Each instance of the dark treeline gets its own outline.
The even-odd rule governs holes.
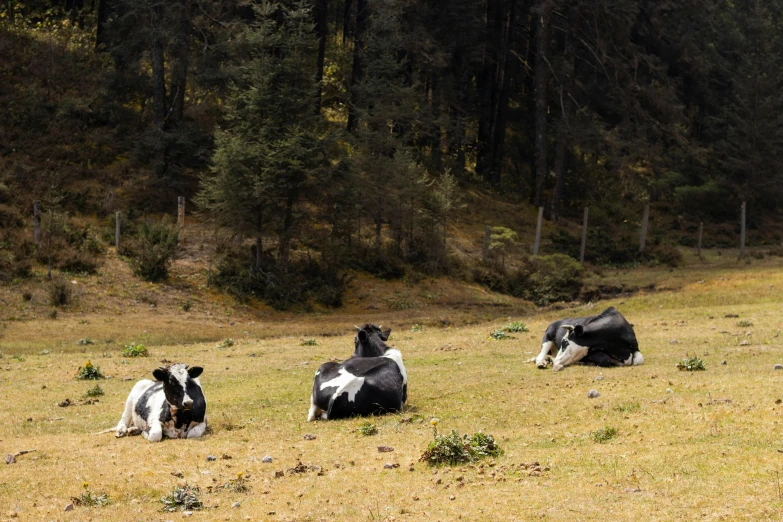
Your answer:
[[[735,218],[741,201],[747,201],[752,217],[777,213],[783,189],[778,147],[783,131],[777,120],[783,115],[781,2],[606,0],[315,0],[301,1],[112,0],[6,1],[1,8],[8,31],[67,21],[87,35],[99,74],[98,123],[127,137],[133,172],[145,172],[143,205],[184,192],[232,235],[220,273],[226,285],[248,290],[298,284],[307,293],[307,281],[323,279],[337,285],[336,267],[350,266],[385,273],[398,273],[401,262],[431,273],[448,270],[446,242],[449,220],[460,203],[460,185],[481,184],[507,199],[545,207],[546,219],[577,218],[584,206],[601,204],[599,219],[620,221],[649,201],[671,215],[716,222]],[[293,282],[287,274],[309,274]]]

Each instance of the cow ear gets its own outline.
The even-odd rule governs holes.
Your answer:
[[[382,331],[380,335],[381,338],[384,342],[387,341],[391,333],[391,329],[390,328],[385,331]]]
[[[367,340],[367,335],[366,331],[362,330],[360,330],[357,335],[360,342],[366,342]]]
[[[578,337],[582,335],[584,331],[584,327],[581,325],[577,325],[574,327],[573,334],[576,337]]]
[[[197,366],[189,368],[188,367],[188,372],[189,376],[193,379],[198,378],[202,373],[204,368]]]
[[[152,371],[153,375],[157,381],[165,381],[168,379],[169,371],[167,368],[159,368]]]

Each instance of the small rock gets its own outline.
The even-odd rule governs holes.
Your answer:
[[[191,511],[185,511],[182,513],[183,517],[191,517],[193,514],[193,512]]]
[[[231,506],[231,508],[239,508],[241,506],[240,502],[234,502]]]
[[[399,467],[399,464],[395,463],[387,463],[385,464],[384,465],[384,469],[394,469]]]
[[[224,453],[223,453],[221,457],[221,459],[225,460],[229,460],[233,458],[231,455]]]
[[[727,365],[727,361],[726,360],[722,360],[721,365]]]
[[[587,394],[588,398],[597,398],[601,395],[596,390],[592,389],[590,390],[589,390]]]
[[[11,454],[7,454],[6,458],[5,459],[6,464],[8,465],[12,464],[16,462],[15,455]]]
[[[746,346],[750,345],[750,342],[746,339],[741,341],[740,346]]]
[[[206,457],[206,461],[209,462],[216,461],[218,457],[210,455]]]
[[[679,344],[679,341],[676,339],[671,339],[670,342],[670,344]]]
[[[739,315],[737,314],[727,314],[723,317],[728,318],[739,318]]]
[[[393,452],[394,450],[394,448],[392,447],[382,445],[377,447],[377,451],[381,453],[389,452]]]
[[[273,458],[271,456],[267,455],[262,458],[262,462],[265,463],[271,463],[273,462]]]
[[[284,477],[284,471],[276,471],[275,474],[275,478],[280,478]]]
[[[666,389],[666,393],[671,394],[673,394],[674,393],[672,389],[668,388]]]
[[[171,475],[178,478],[183,478],[184,476],[183,472],[179,471],[174,471],[176,472],[171,472]]]
[[[449,498],[449,500],[453,501],[456,498],[455,495],[450,495]]]
[[[316,435],[307,433],[309,434],[305,434],[303,438],[306,440],[311,441],[309,440],[314,440],[318,437]]]
[[[783,370],[783,364],[777,364],[774,366],[774,370]]]
[[[132,504],[140,504],[140,500],[138,499],[133,499],[129,502]]]
[[[74,508],[74,504],[72,503],[70,503],[65,506],[64,511],[67,512],[72,511]]]
[[[27,422],[32,422],[33,420],[32,416],[31,418],[30,416],[28,419],[27,417]]]
[[[604,376],[602,375],[598,375],[600,376],[597,376],[592,380],[596,381],[600,381],[604,380]]]
[[[412,500],[417,501],[419,500],[419,496],[415,495],[413,495]]]
[[[625,489],[626,493],[634,493],[641,492],[641,489],[637,487],[638,488],[627,488]]]

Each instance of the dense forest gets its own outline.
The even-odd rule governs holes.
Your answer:
[[[167,253],[176,242],[166,225],[133,222],[168,209],[176,196],[183,195],[221,231],[215,282],[239,295],[257,295],[283,306],[307,297],[338,305],[347,267],[398,278],[408,266],[429,275],[454,271],[448,249],[449,222],[463,206],[463,188],[479,186],[503,200],[544,208],[547,221],[578,220],[588,205],[601,248],[590,252],[594,263],[635,262],[635,246],[618,242],[616,225],[637,217],[646,202],[675,229],[704,223],[735,227],[741,202],[747,201],[749,225],[756,230],[779,215],[783,187],[778,149],[783,139],[782,2],[603,0],[385,0],[234,1],[180,0],[4,0],[0,8],[0,271],[6,280],[29,272],[28,257],[64,269],[89,269],[89,255],[105,247],[71,221],[76,214],[112,217],[118,209],[138,238],[124,252],[143,268],[142,250]],[[34,200],[40,200],[44,240],[33,246],[22,232]],[[572,257],[579,239],[564,229],[551,240]],[[511,232],[498,228],[499,251]]]

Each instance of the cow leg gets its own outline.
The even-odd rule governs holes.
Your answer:
[[[321,413],[324,413],[322,409],[318,407],[315,403],[315,397],[311,395],[311,405],[308,414],[307,421],[310,422],[314,421],[317,418],[324,418]]]
[[[642,365],[644,364],[644,358],[641,353],[640,351],[636,351],[633,355],[632,361],[631,364],[635,366]]]
[[[149,430],[142,433],[143,437],[150,442],[158,442],[162,440],[163,434],[162,424],[156,420],[151,423]]]
[[[556,347],[554,341],[545,341],[542,345],[540,354],[536,357],[535,361],[536,365],[539,369],[546,369],[548,365],[547,356],[552,355]]]
[[[559,353],[553,362],[553,371],[561,371],[567,366],[577,363],[586,357],[589,349],[588,347],[579,345],[571,341],[567,346],[565,350]]]
[[[206,429],[207,425],[206,420],[205,422],[200,423],[194,427],[189,430],[186,438],[191,439],[197,438],[201,437],[204,433]]]
[[[128,425],[132,422],[132,418],[135,401],[134,395],[132,392],[126,401],[125,408],[121,418],[116,427],[115,437],[119,438],[129,434]]]

